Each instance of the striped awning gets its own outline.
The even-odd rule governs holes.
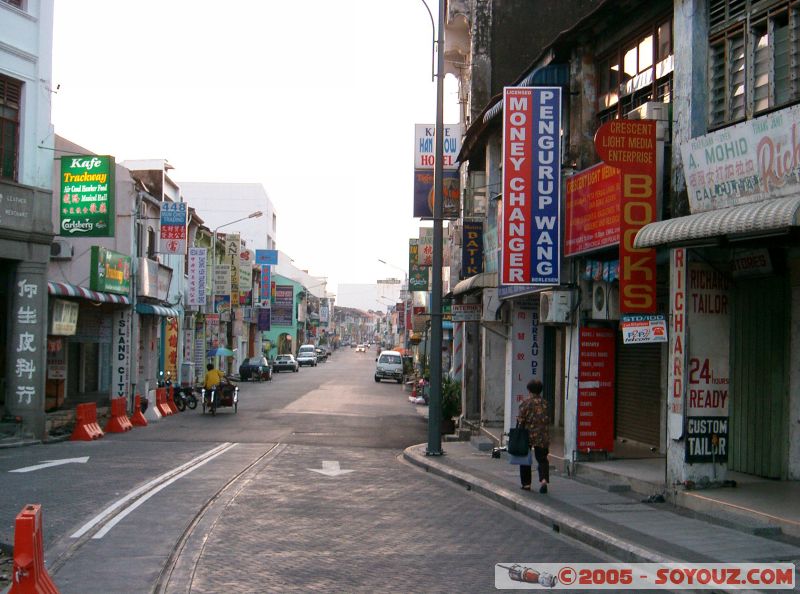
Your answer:
[[[48,294],[66,297],[80,298],[102,303],[111,303],[125,305],[129,305],[130,301],[128,296],[96,291],[67,283],[48,281]]]
[[[634,243],[634,248],[644,248],[660,246],[677,246],[710,243],[724,237],[729,240],[746,239],[756,236],[780,234],[789,232],[790,228],[800,225],[800,196],[789,196],[709,211],[647,224],[638,231]]]
[[[173,308],[143,303],[136,303],[136,311],[141,314],[145,314],[166,317],[180,317],[180,312]]]

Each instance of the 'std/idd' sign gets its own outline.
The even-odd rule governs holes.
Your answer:
[[[500,282],[504,285],[551,285],[559,283],[560,245],[560,121],[561,89],[556,87],[505,87],[504,92],[503,149],[503,202]]]
[[[628,120],[623,119],[609,121],[601,126],[595,135],[595,148],[605,163],[621,170],[620,249],[620,309],[622,313],[656,313],[656,253],[654,248],[634,248],[634,242],[637,232],[644,226],[656,220],[656,122],[652,120]]]
[[[110,156],[87,155],[89,156],[65,156],[61,158],[60,211],[60,227],[59,236],[114,237],[114,182],[115,160]]]

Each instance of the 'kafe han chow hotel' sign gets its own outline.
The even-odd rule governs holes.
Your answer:
[[[62,156],[61,161],[60,215],[60,236],[114,237],[114,177],[115,161],[112,156]]]

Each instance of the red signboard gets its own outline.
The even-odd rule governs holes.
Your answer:
[[[580,332],[577,449],[581,451],[613,451],[615,354],[615,332],[611,329],[581,327]]]
[[[656,220],[657,181],[656,176],[656,122],[652,120],[621,120],[608,121],[599,128],[595,137],[596,150],[605,163],[621,169],[620,249],[620,309],[622,313],[656,313],[656,251],[652,248],[634,248],[634,241],[637,233],[643,226]]]
[[[565,229],[565,241],[564,252],[566,256],[572,256],[589,251],[619,244],[621,178],[620,169],[603,164],[599,164],[568,178],[566,182],[566,201],[567,217]]]

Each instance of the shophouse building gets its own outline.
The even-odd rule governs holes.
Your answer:
[[[502,418],[505,431],[513,418],[517,379],[540,371],[553,403],[554,423],[563,426],[564,456],[572,464],[612,455],[633,445],[664,457],[667,493],[674,495],[683,485],[722,482],[731,470],[778,479],[797,479],[800,462],[796,360],[797,324],[795,277],[797,207],[793,153],[798,98],[791,45],[796,37],[797,11],[791,2],[638,2],[605,0],[540,46],[529,64],[500,86],[560,89],[561,274],[555,283],[520,289],[503,284],[503,262],[498,262],[497,205],[503,203],[503,122],[507,107],[500,94],[471,112],[460,158],[466,198],[461,226],[462,279],[453,289],[457,302],[481,304],[481,322],[465,322],[481,336],[479,357],[464,347],[464,369],[472,363],[481,376],[478,382],[464,381],[466,416],[487,427]],[[653,167],[644,174],[615,159],[611,147],[624,147]],[[519,336],[532,331],[543,339],[530,350],[514,345]],[[631,194],[633,175],[646,175],[647,196]],[[466,258],[464,246],[474,239],[483,261]],[[538,324],[519,321],[525,311],[535,314]],[[468,277],[463,271],[476,264],[481,267]],[[500,382],[502,396],[486,384]],[[633,124],[614,125],[615,120],[634,120]]]
[[[27,2],[0,2],[0,28],[4,33],[0,56],[0,335],[0,415],[12,419],[7,432],[42,439],[45,434],[45,390],[48,312],[47,287],[47,270],[53,233],[50,209],[52,189],[51,173],[54,139],[51,121],[53,0],[31,0]]]

